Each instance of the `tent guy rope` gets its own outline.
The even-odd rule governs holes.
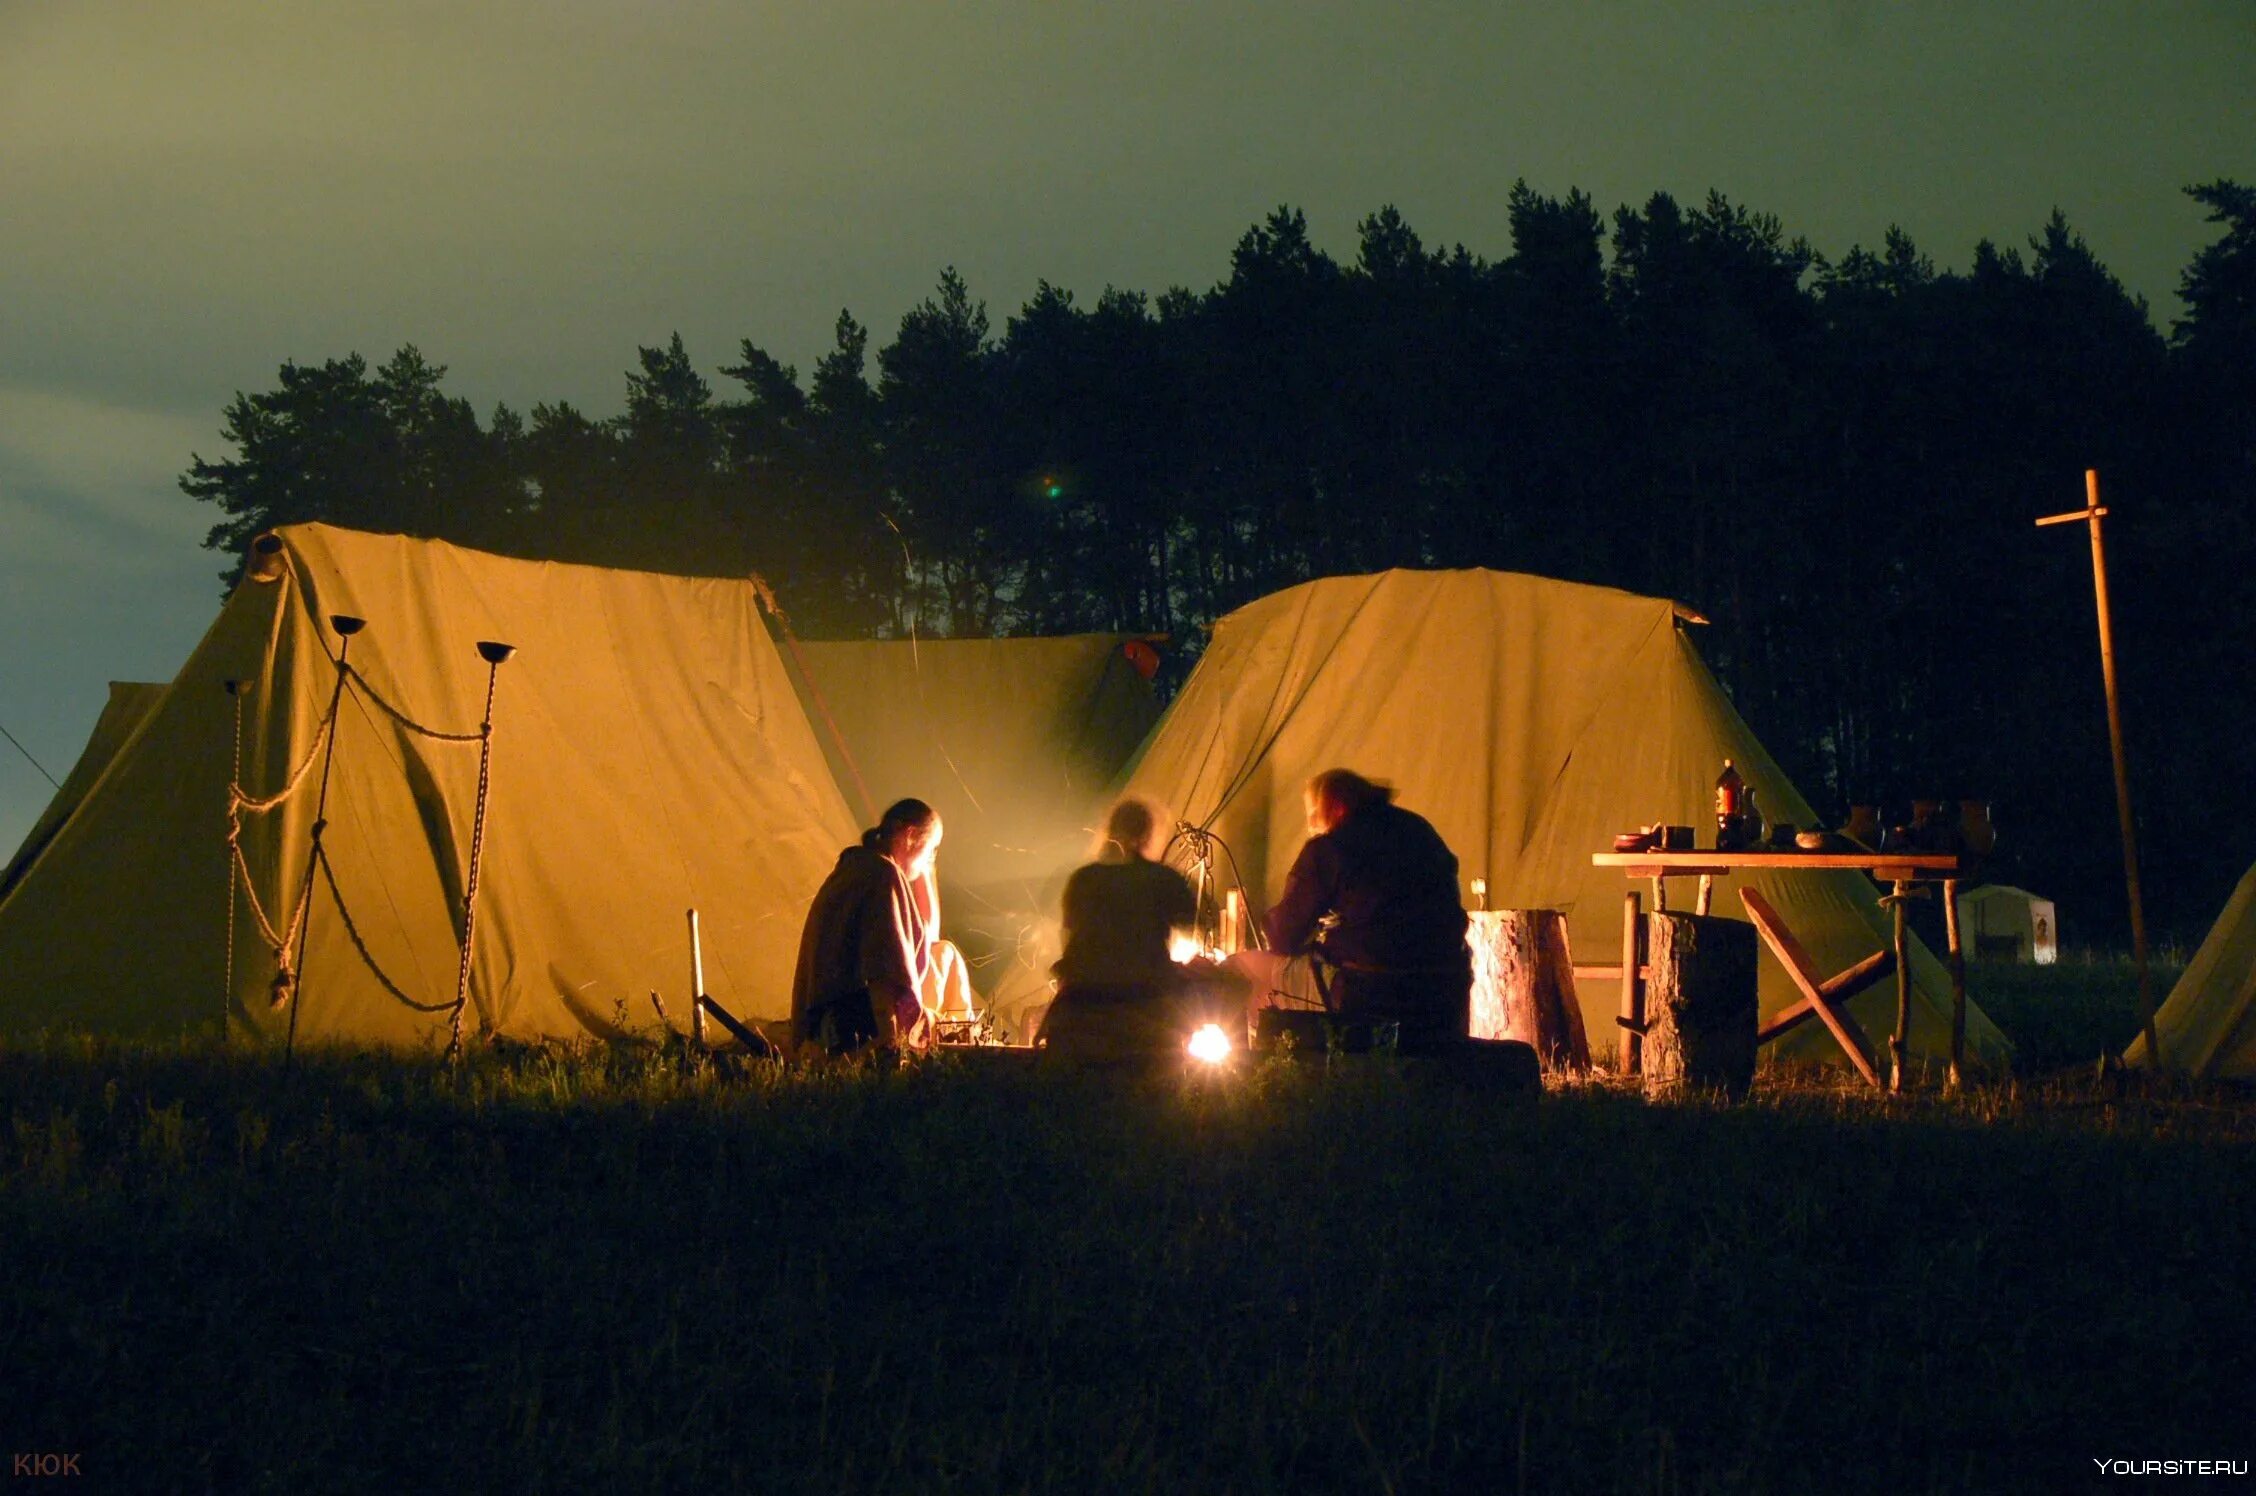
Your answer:
[[[7,740],[55,789],[60,790],[60,784],[14,735],[6,729],[4,725],[0,725],[0,736],[5,736]]]

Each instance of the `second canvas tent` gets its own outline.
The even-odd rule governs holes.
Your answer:
[[[1126,788],[1222,838],[1258,909],[1274,901],[1305,834],[1301,789],[1309,775],[1339,765],[1393,785],[1402,804],[1430,819],[1458,856],[1462,879],[1486,878],[1490,906],[1564,909],[1578,963],[1617,963],[1625,878],[1590,862],[1615,833],[1657,821],[1708,827],[1712,782],[1729,757],[1772,816],[1810,826],[1815,815],[1731,706],[1664,600],[1519,574],[1473,571],[1402,571],[1318,580],[1264,598],[1221,619],[1208,649],[1129,779]],[[1744,881],[1765,894],[1826,970],[1839,970],[1883,947],[1885,925],[1873,886],[1858,873],[1753,874]],[[1926,948],[1914,945],[1914,1051],[1945,1053],[1950,1020],[1948,976]],[[1612,1047],[1617,986],[1586,981],[1580,991],[1594,1051]],[[1883,984],[1853,1006],[1875,1042],[1893,1027],[1893,984]],[[1773,1013],[1798,997],[1784,971],[1766,955],[1761,962],[1761,1010]],[[1977,1010],[1968,1014],[1968,1053],[1998,1063],[2009,1046]],[[1809,1024],[1776,1047],[1781,1056],[1826,1059],[1831,1039]],[[1718,888],[1716,913],[1744,917],[1732,881]]]

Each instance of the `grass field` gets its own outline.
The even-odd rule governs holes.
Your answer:
[[[2055,1041],[2072,1074],[1899,1102],[1815,1081],[1765,1083],[1749,1104],[1652,1104],[1600,1083],[1530,1099],[1453,1089],[1376,1058],[1132,1084],[943,1059],[906,1073],[713,1077],[643,1053],[487,1057],[460,1068],[381,1057],[319,1056],[291,1073],[240,1052],[59,1042],[0,1049],[0,1365],[6,1368],[0,1452],[74,1452],[91,1487],[167,1490],[702,1489],[1889,1491],[2082,1489],[2101,1458],[2256,1457],[2256,1110],[2232,1092],[2099,1089],[2079,1030]],[[2099,1026],[2110,1002],[2065,969],[2019,1015],[1982,989],[2029,1054],[2030,1013]]]

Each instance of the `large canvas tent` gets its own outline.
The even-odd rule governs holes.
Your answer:
[[[2168,1070],[2204,1077],[2256,1078],[2256,866],[2244,876],[2192,960],[2154,1016],[2156,1039]],[[2125,1052],[2126,1064],[2146,1068],[2153,1062],[2142,1033]]]
[[[747,584],[507,560],[443,544],[311,525],[280,530],[182,669],[0,906],[0,1030],[66,1027],[154,1035],[219,1024],[264,1040],[280,1036],[295,1008],[298,1039],[413,1045],[438,1043],[449,1029],[480,784],[479,730],[489,679],[479,640],[518,646],[495,680],[490,786],[478,877],[466,1030],[526,1038],[599,1034],[653,1023],[653,989],[682,1021],[689,994],[688,908],[700,910],[707,989],[750,1017],[783,1015],[804,907],[854,828]],[[303,910],[306,952],[293,1002],[272,1007],[278,959]],[[341,698],[333,613],[362,617]],[[309,844],[325,777],[327,869],[309,878]]]
[[[1148,635],[1090,635],[1027,638],[806,642],[786,650],[786,659],[840,788],[865,819],[903,795],[925,799],[939,811],[947,832],[939,862],[946,933],[966,950],[978,986],[990,990],[1020,959],[1040,966],[1056,954],[1045,942],[1065,872],[1088,855],[1109,788],[1160,717],[1148,669],[1158,662]]]
[[[91,791],[124,744],[149,715],[166,689],[161,683],[111,682],[104,706],[84,748],[0,876],[0,899],[4,899]]]
[[[1709,827],[1713,779],[1730,757],[1772,816],[1808,826],[1816,817],[1733,708],[1685,636],[1671,602],[1595,587],[1492,571],[1394,571],[1320,580],[1270,596],[1228,615],[1134,770],[1127,788],[1221,837],[1258,908],[1274,900],[1305,833],[1301,789],[1308,775],[1341,765],[1394,785],[1403,804],[1430,818],[1458,856],[1462,878],[1486,877],[1490,906],[1563,908],[1578,963],[1617,963],[1624,877],[1589,861],[1618,832],[1656,821]],[[1858,873],[1790,873],[1749,875],[1827,971],[1844,968],[1884,946],[1886,929],[1873,886]],[[1915,943],[1913,1047],[1930,1055],[1948,1052],[1949,980],[1937,959]],[[1594,1046],[1615,1033],[1616,983],[1582,982],[1581,995]],[[1892,983],[1852,1005],[1874,1042],[1893,1029]],[[1979,1011],[1968,1012],[1969,1053],[1996,1062],[2007,1054],[2006,1040]],[[1763,957],[1761,1008],[1771,1014],[1797,998],[1782,967]],[[1825,1059],[1831,1042],[1813,1023],[1780,1042],[1773,1054]],[[1731,882],[1718,889],[1716,913],[1744,917]]]

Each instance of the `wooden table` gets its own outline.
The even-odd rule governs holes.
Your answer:
[[[1858,1070],[1874,1086],[1881,1084],[1860,1030],[1844,1004],[1856,993],[1893,972],[1897,993],[1896,1027],[1889,1043],[1892,1064],[1887,1088],[1901,1092],[1905,1080],[1911,989],[1905,907],[1923,882],[1941,884],[1953,1002],[1948,1082],[1954,1088],[1961,1082],[1966,1003],[1958,903],[1959,884],[1971,869],[1968,857],[1947,853],[1849,853],[1749,850],[1606,853],[1593,854],[1594,866],[1620,868],[1628,878],[1652,880],[1655,910],[1666,912],[1666,879],[1697,875],[1699,882],[1695,913],[1709,913],[1714,878],[1750,870],[1864,872],[1892,886],[1882,901],[1893,913],[1892,947],[1828,978],[1820,978],[1809,955],[1771,905],[1754,888],[1740,891],[1750,919],[1802,994],[1802,1000],[1780,1013],[1757,1037],[1765,1043],[1813,1017],[1824,1024]],[[1639,964],[1639,894],[1632,889],[1624,906],[1622,989],[1625,1070],[1636,1071],[1643,1020],[1643,974]]]

